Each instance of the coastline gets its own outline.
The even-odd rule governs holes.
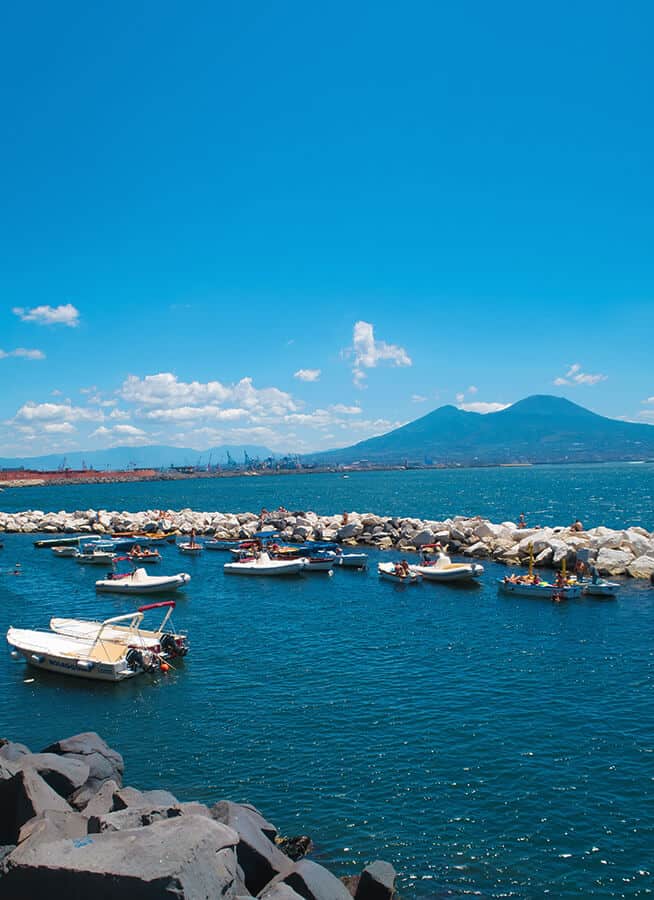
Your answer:
[[[558,569],[565,565],[572,572],[577,563],[594,564],[601,575],[620,575],[648,579],[654,574],[654,534],[637,525],[618,530],[598,526],[585,531],[573,526],[525,527],[510,521],[496,523],[486,518],[457,516],[440,520],[387,516],[350,511],[337,515],[320,516],[311,511],[290,512],[283,508],[271,511],[233,513],[186,510],[145,510],[135,513],[90,509],[84,511],[48,513],[37,510],[9,513],[0,512],[0,532],[53,536],[58,534],[103,535],[118,532],[153,534],[171,531],[186,535],[210,536],[222,540],[249,540],[262,529],[277,533],[281,541],[302,542],[315,540],[374,547],[379,550],[415,553],[425,546],[438,543],[449,548],[448,552],[513,567],[524,567],[532,560],[536,567]]]

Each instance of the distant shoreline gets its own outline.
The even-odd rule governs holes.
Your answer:
[[[377,465],[346,467],[325,466],[295,469],[234,470],[182,472],[167,471],[153,474],[151,469],[146,476],[138,471],[122,471],[102,472],[91,470],[84,472],[76,471],[70,474],[33,470],[24,470],[30,477],[19,477],[15,469],[16,477],[6,478],[0,471],[0,489],[28,487],[68,486],[72,485],[138,483],[225,478],[285,476],[332,474],[344,476],[372,472],[411,471],[437,471],[521,468],[536,468],[550,466],[643,464],[654,463],[652,459],[621,459],[617,460],[569,460],[530,462],[424,465]]]

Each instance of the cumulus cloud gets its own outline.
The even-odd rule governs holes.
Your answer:
[[[411,397],[411,401],[414,403],[421,403],[426,402],[428,398],[426,396],[418,394],[413,394]]]
[[[67,434],[76,432],[77,429],[69,422],[56,423],[56,422],[43,424],[43,431],[50,434],[57,433]]]
[[[373,324],[360,320],[356,322],[353,328],[353,346],[344,352],[345,357],[353,357],[353,381],[356,386],[362,387],[367,376],[364,370],[377,367],[381,362],[388,362],[394,367],[412,366],[412,360],[403,347],[375,339]]]
[[[229,404],[234,408],[241,408],[251,412],[258,412],[262,414],[281,415],[297,408],[290,394],[273,387],[258,389],[254,387],[252,378],[246,377],[231,385],[225,385],[218,381],[202,382],[183,382],[171,373],[159,373],[142,378],[132,375],[128,376],[119,391],[121,398],[128,402],[165,409]]]
[[[192,407],[186,406],[172,409],[157,409],[146,412],[143,417],[148,420],[155,420],[163,422],[177,422],[194,421],[205,419],[220,421],[232,421],[248,416],[247,410],[240,408],[222,408],[214,406]]]
[[[338,414],[351,416],[354,415],[360,415],[362,411],[361,407],[357,405],[351,406],[346,405],[342,404],[334,404],[329,407],[332,411]]]
[[[472,401],[465,403],[460,403],[458,407],[459,409],[470,412],[476,412],[482,414],[494,413],[507,408],[512,404],[508,404],[496,402]]]
[[[116,425],[110,428],[103,425],[90,433],[89,438],[102,438],[104,446],[112,446],[121,445],[134,446],[146,444],[151,440],[151,436],[141,429],[130,425]]]
[[[47,402],[43,403],[37,403],[29,401],[18,410],[13,420],[14,422],[31,424],[42,422],[64,421],[68,422],[81,421],[101,421],[104,417],[102,411],[72,406],[69,402],[60,404]]]
[[[5,351],[0,349],[0,359],[12,357],[22,358],[32,360],[41,360],[46,358],[45,354],[40,350],[36,349],[17,348],[11,351]]]
[[[319,380],[321,373],[321,369],[300,369],[295,372],[293,377],[302,381],[307,382],[315,382]]]
[[[557,386],[562,386],[588,385],[592,386],[602,381],[606,380],[608,376],[604,374],[591,374],[583,372],[581,364],[573,363],[564,376],[559,376],[553,380],[553,384]]]
[[[48,305],[43,305],[31,308],[14,307],[12,311],[16,315],[23,321],[46,325],[61,324],[71,327],[76,327],[79,323],[79,312],[76,307],[69,303],[55,307]]]

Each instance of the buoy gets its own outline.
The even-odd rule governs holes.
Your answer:
[[[169,664],[165,662],[160,663],[160,668],[163,673],[168,672],[170,668]]]

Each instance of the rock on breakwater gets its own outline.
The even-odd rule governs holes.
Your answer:
[[[90,534],[132,531],[154,532],[162,528],[225,539],[248,539],[261,529],[279,532],[281,539],[291,541],[323,540],[372,546],[378,549],[411,552],[438,541],[452,552],[513,566],[527,565],[532,547],[536,567],[559,568],[564,560],[570,569],[578,559],[594,563],[602,575],[627,575],[637,578],[649,578],[654,572],[654,534],[639,526],[616,530],[601,526],[579,531],[572,526],[522,528],[512,521],[494,523],[485,518],[456,516],[440,520],[382,516],[353,511],[331,516],[320,516],[313,512],[279,510],[257,514],[250,512],[230,513],[183,510],[146,510],[135,513],[90,509],[70,512],[47,512],[32,510],[16,513],[0,513],[0,532]]]
[[[181,802],[166,790],[144,791],[122,786],[123,758],[95,733],[89,732],[60,741],[34,754],[24,745],[2,739],[0,748],[0,896],[7,899],[43,896],[59,896],[153,900],[205,900],[216,897],[232,900],[259,897],[266,900],[358,900],[392,900],[395,896],[395,871],[389,863],[376,861],[346,884],[322,866],[297,853],[299,847],[310,853],[311,841],[305,836],[285,840],[254,806],[222,801],[210,807],[196,802]]]

